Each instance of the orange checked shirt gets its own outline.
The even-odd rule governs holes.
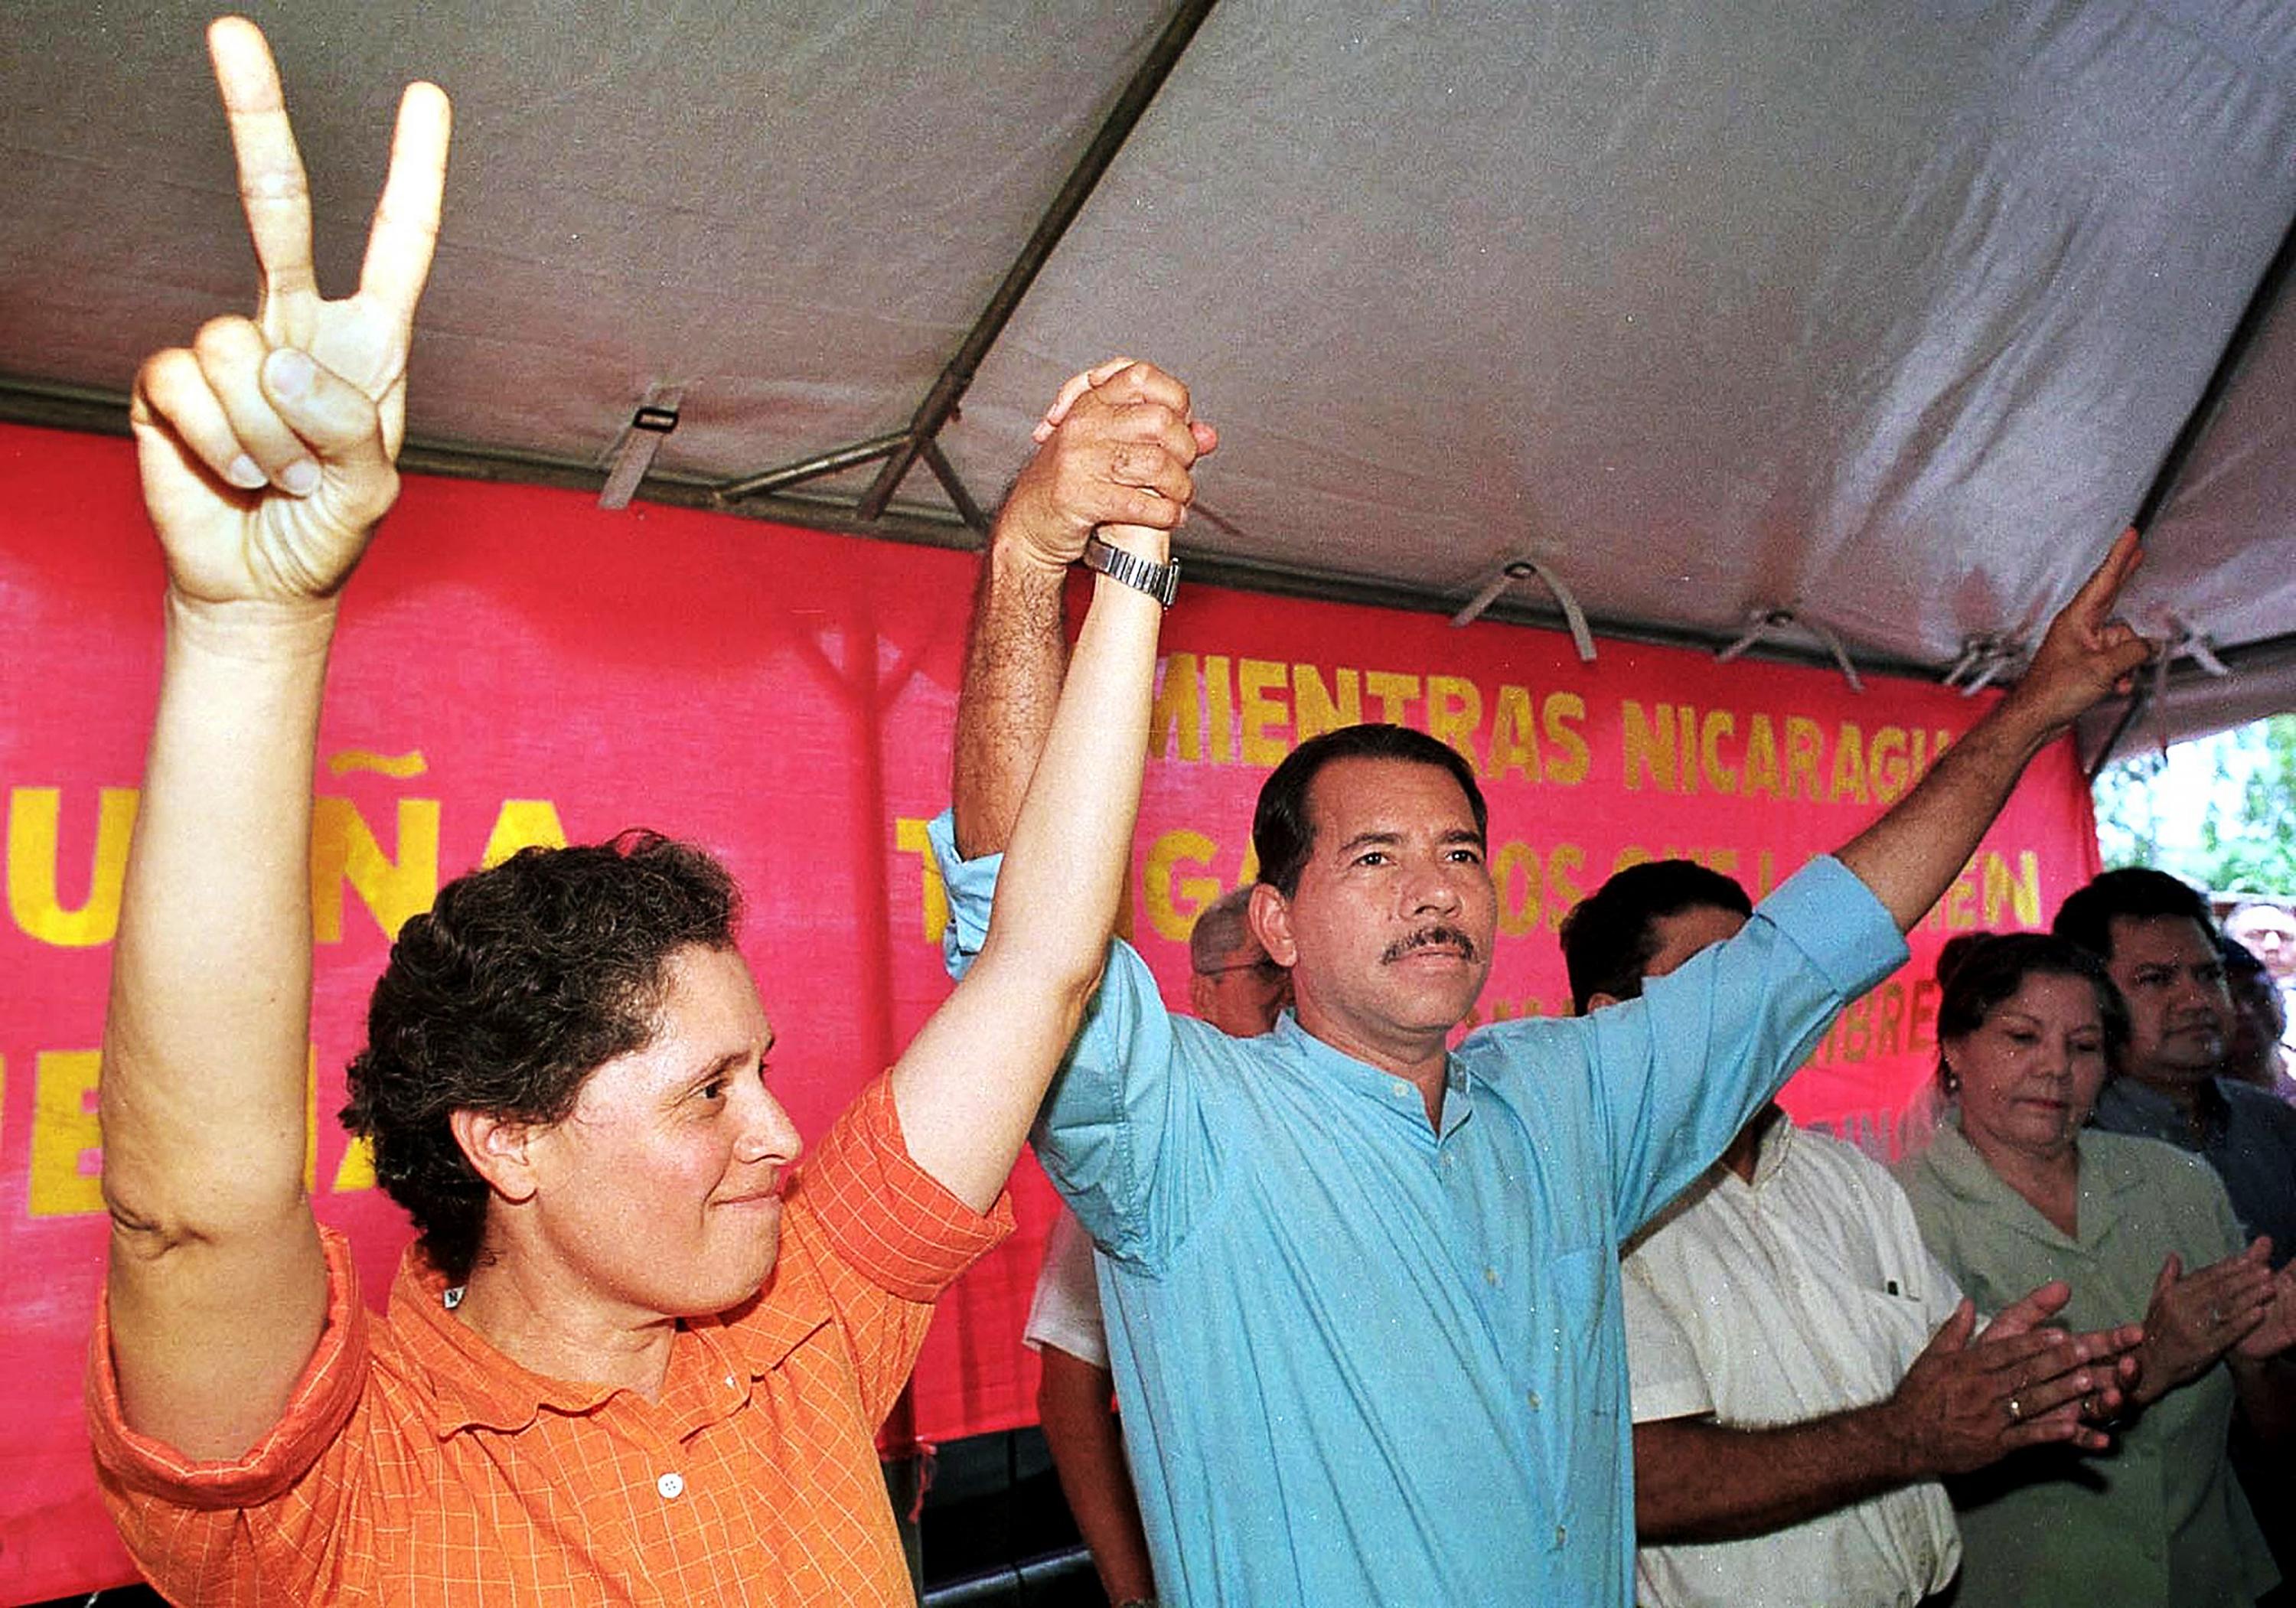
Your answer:
[[[122,1423],[104,1312],[99,1312],[88,1386],[94,1444],[105,1501],[138,1564],[171,1601],[200,1604],[389,1604],[394,1608],[587,1608],[594,1604],[907,1604],[914,1601],[872,1440],[911,1370],[939,1292],[1011,1228],[1009,1202],[985,1218],[967,1209],[908,1159],[887,1082],[879,1079],[837,1122],[793,1185],[783,1214],[779,1261],[764,1292],[745,1306],[681,1327],[658,1403],[622,1389],[559,1382],[528,1373],[448,1313],[443,1277],[411,1248],[381,1318],[365,1311],[343,1236],[324,1229],[331,1286],[326,1328],[280,1420],[261,1441],[234,1461],[193,1462]]]

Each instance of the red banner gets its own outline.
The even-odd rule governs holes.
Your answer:
[[[936,943],[942,907],[922,825],[941,806],[973,559],[644,505],[610,515],[574,495],[415,478],[348,595],[322,730],[311,887],[319,952],[313,1026],[312,1189],[322,1218],[350,1232],[377,1304],[408,1231],[332,1116],[390,934],[450,876],[531,842],[594,840],[643,824],[699,841],[724,857],[750,898],[742,939],[777,1031],[776,1087],[809,1137],[892,1055],[946,991]],[[1925,684],[1877,681],[1860,697],[1833,674],[1606,643],[1587,666],[1554,634],[1194,588],[1171,612],[1131,899],[1135,937],[1175,1001],[1185,999],[1186,930],[1201,906],[1247,874],[1250,805],[1266,772],[1306,735],[1355,718],[1393,718],[1433,731],[1472,756],[1489,792],[1502,926],[1486,1017],[1568,1009],[1554,928],[1572,902],[1633,857],[1687,854],[1735,874],[1758,893],[1874,816],[1973,720],[1980,706]],[[130,449],[116,441],[0,426],[0,787],[5,787],[7,921],[0,925],[0,1600],[23,1602],[125,1579],[130,1571],[95,1501],[78,1401],[84,1346],[105,1253],[94,1091],[109,956],[159,662],[160,563],[139,511]],[[1915,964],[1849,1011],[1788,1093],[1793,1113],[1887,1145],[1896,1114],[1933,1060],[1933,952],[1948,931],[2039,924],[2096,864],[2088,802],[2068,748],[2044,756],[1967,872],[1915,937]],[[938,1440],[1030,1421],[1035,1367],[1019,1340],[1050,1194],[1029,1162],[1014,1182],[1022,1229],[948,1297],[915,1380],[917,1432]]]

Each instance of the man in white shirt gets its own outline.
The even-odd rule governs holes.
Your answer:
[[[2044,1438],[2101,1448],[2103,1437],[2070,1423],[2087,1395],[2111,1402],[2116,1380],[2108,1369],[2067,1366],[2072,1348],[2038,1325],[2069,1297],[2061,1283],[2035,1291],[1977,1336],[1971,1306],[1924,1247],[1902,1191],[1882,1168],[1844,1144],[1794,1127],[1774,1103],[1751,1121],[1718,1162],[1630,1245],[1622,1268],[1634,1427],[1638,1601],[1646,1608],[1911,1605],[1944,1589],[1958,1567],[1961,1546],[1939,1476],[1979,1467]],[[1627,998],[1744,924],[1751,904],[1734,881],[1687,861],[1646,863],[1620,873],[1570,914],[1562,931],[1576,1007],[1582,1013]]]

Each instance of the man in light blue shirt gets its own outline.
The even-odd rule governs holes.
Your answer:
[[[1254,931],[1292,976],[1296,1010],[1264,1038],[1235,1042],[1167,1012],[1140,957],[1119,943],[1036,1132],[1039,1158],[1099,1245],[1110,1345],[1160,1596],[1185,1604],[1627,1604],[1632,1575],[1631,1481],[1617,1244],[1709,1163],[1791,1071],[1839,1008],[1902,961],[1902,937],[1956,874],[2030,757],[2145,657],[2143,644],[2106,617],[2136,553],[2126,538],[2053,628],[2025,679],[1882,821],[1778,890],[1738,936],[1653,985],[1643,1000],[1584,1019],[1513,1021],[1447,1047],[1487,977],[1496,921],[1482,802],[1471,769],[1434,740],[1396,727],[1350,727],[1303,745],[1268,779],[1255,817]],[[1030,771],[1062,667],[1059,575],[1026,532],[1061,520],[1059,455],[1046,453],[1014,488],[985,566],[958,718],[955,807],[932,833],[951,893],[953,966],[984,937],[1003,831]],[[1185,420],[1185,390],[1154,404]]]
[[[1894,969],[1904,951],[1890,916],[1838,863],[1819,860],[1767,902],[1748,941],[1720,947],[1687,974],[1652,988],[1647,1008],[1506,1024],[1475,1035],[1447,1062],[1435,1123],[1415,1084],[1324,1043],[1288,1014],[1267,1037],[1237,1041],[1165,1011],[1145,964],[1121,944],[1035,1136],[1040,1159],[1112,1264],[1102,1274],[1109,1342],[1161,1594],[1178,1602],[1625,1603],[1633,1564],[1617,1243],[1718,1154],[1769,1088],[1703,1078],[1708,1062],[1791,1069],[1841,1004]],[[983,937],[995,860],[946,861],[958,947]],[[947,816],[935,838],[949,857]]]

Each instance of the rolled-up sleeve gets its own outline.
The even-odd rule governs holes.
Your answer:
[[[1755,913],[1796,946],[1842,1000],[1852,999],[1874,986],[1906,960],[1909,951],[1891,914],[1856,874],[1831,855],[1814,858],[1763,901]]]
[[[947,894],[948,917],[942,937],[944,965],[951,978],[962,980],[985,944],[1002,856],[995,853],[968,860],[962,857],[955,843],[953,809],[944,809],[927,825],[928,841]]]
[[[800,1174],[800,1186],[842,1261],[873,1284],[903,1300],[930,1304],[977,1259],[1009,1235],[1013,1225],[1009,1195],[1002,1193],[987,1213],[974,1211],[909,1157],[888,1077],[870,1084],[831,1129]]]
[[[91,1440],[108,1503],[123,1528],[131,1523],[130,1512],[154,1504],[190,1509],[228,1510],[257,1506],[275,1500],[304,1475],[339,1437],[356,1407],[368,1374],[367,1317],[348,1240],[338,1230],[319,1227],[328,1277],[328,1305],[323,1331],[273,1427],[237,1458],[208,1460],[188,1457],[165,1442],[131,1429],[125,1419],[111,1350],[108,1292],[100,1300],[86,1388]]]

